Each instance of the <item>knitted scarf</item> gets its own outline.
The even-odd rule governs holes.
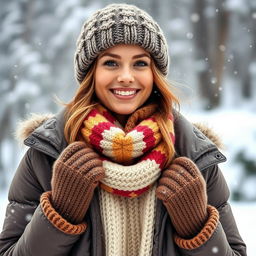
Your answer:
[[[81,131],[81,133],[86,142],[92,146],[101,155],[106,175],[100,185],[99,197],[102,220],[105,233],[106,247],[106,254],[123,256],[132,255],[150,255],[152,251],[156,199],[155,195],[156,185],[156,181],[160,175],[166,160],[166,155],[165,144],[162,140],[162,136],[155,117],[155,113],[157,106],[152,104],[138,110],[131,115],[123,129],[116,119],[102,106],[98,105],[92,109],[85,119]],[[172,142],[174,143],[173,117],[171,116],[166,122]]]

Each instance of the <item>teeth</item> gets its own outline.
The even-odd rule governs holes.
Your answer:
[[[122,95],[123,96],[134,95],[136,92],[136,90],[132,91],[124,91],[114,90],[114,94]]]

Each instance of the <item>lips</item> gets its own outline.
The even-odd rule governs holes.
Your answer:
[[[117,98],[122,99],[130,99],[136,96],[139,90],[140,89],[132,88],[115,88],[110,90]]]

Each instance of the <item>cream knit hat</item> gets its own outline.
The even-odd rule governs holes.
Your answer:
[[[100,52],[119,44],[131,44],[140,46],[150,53],[160,71],[165,75],[167,75],[168,69],[168,48],[166,40],[162,31],[158,24],[154,21],[152,17],[144,11],[133,5],[123,4],[111,4],[97,11],[84,23],[79,37],[78,37],[74,63],[75,67],[75,77],[79,84],[82,82],[87,73],[90,66],[97,57]]]

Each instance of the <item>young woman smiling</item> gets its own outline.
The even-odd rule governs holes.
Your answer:
[[[79,256],[91,255],[132,256],[150,255],[157,256],[200,256],[211,255],[246,256],[246,247],[240,236],[228,201],[229,191],[218,164],[226,160],[213,140],[209,139],[174,109],[180,104],[167,80],[168,62],[168,49],[166,40],[159,26],[147,13],[133,5],[121,4],[112,4],[95,12],[85,23],[78,39],[75,57],[75,74],[79,87],[73,99],[65,107],[63,111],[53,117],[27,121],[21,129],[25,145],[30,146],[18,168],[10,188],[9,198],[3,230],[0,236],[0,255],[9,256],[27,255],[48,256],[66,255]]]
[[[110,48],[105,51],[97,58],[95,74],[94,76],[95,82],[95,92],[101,103],[114,113],[118,113],[119,118],[127,117],[144,104],[151,94],[153,86],[153,73],[151,67],[151,57],[144,49],[136,45],[126,45],[122,44]],[[122,124],[125,125],[126,120],[122,120]]]

